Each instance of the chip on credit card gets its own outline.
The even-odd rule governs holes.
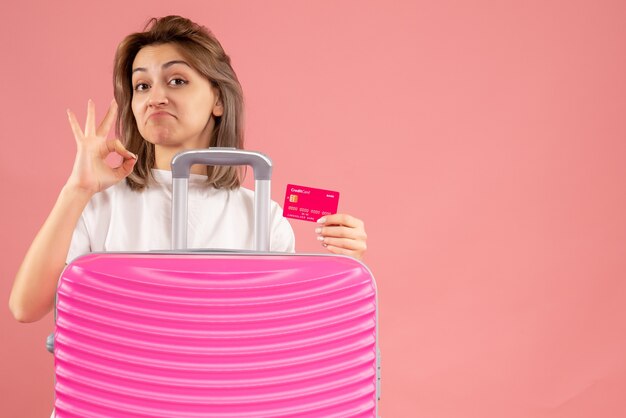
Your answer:
[[[339,192],[297,185],[288,184],[286,189],[285,200],[283,207],[283,215],[284,217],[315,222],[323,216],[337,213],[339,196]]]

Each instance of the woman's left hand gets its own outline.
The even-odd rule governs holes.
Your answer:
[[[318,235],[318,239],[326,249],[335,254],[347,255],[355,258],[361,260],[366,250],[366,244],[367,236],[365,230],[363,221],[347,214],[334,214],[322,217],[317,221],[318,225],[315,231]]]

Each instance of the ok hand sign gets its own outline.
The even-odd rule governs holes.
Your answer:
[[[104,118],[96,130],[95,121],[95,104],[89,99],[84,133],[80,127],[75,114],[68,109],[69,120],[77,145],[77,152],[72,172],[66,184],[92,194],[102,191],[127,177],[133,170],[137,157],[126,149],[119,139],[107,140],[107,137],[117,112],[117,104],[113,100]],[[112,168],[108,165],[105,159],[110,152],[115,152],[124,158],[120,166]]]

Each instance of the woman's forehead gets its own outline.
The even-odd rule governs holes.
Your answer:
[[[189,64],[184,56],[180,52],[177,46],[168,42],[167,44],[149,45],[142,48],[136,55],[132,66],[133,72],[137,69],[142,69],[147,71],[160,69],[167,64],[177,64],[184,63]]]

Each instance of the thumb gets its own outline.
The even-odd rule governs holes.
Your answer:
[[[121,179],[125,178],[131,174],[138,159],[134,156],[132,157],[124,158],[124,160],[120,166],[114,169],[116,176]]]

